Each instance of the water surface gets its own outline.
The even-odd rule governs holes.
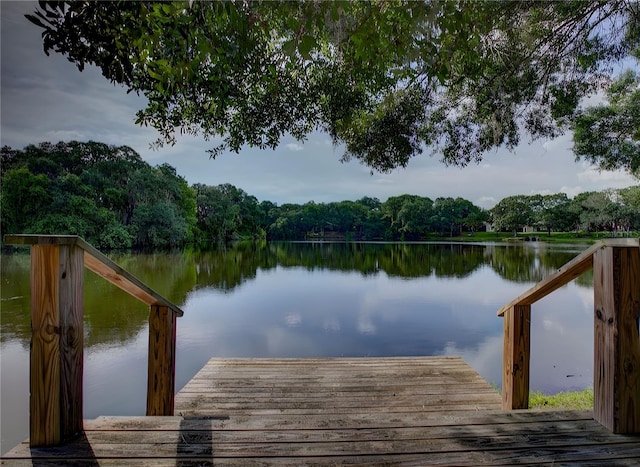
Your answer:
[[[109,257],[186,311],[178,320],[176,386],[178,390],[212,357],[340,357],[435,355],[460,355],[488,381],[501,386],[503,321],[495,315],[498,309],[583,250],[587,246],[471,244],[261,243],[239,245],[224,249],[138,254],[111,253]],[[145,414],[148,308],[88,271],[85,277],[85,327],[84,418],[106,415],[141,415]],[[593,295],[591,275],[582,277],[532,306],[531,388],[550,392],[592,385],[593,333]],[[2,453],[9,449],[28,435],[29,254],[3,254],[1,268],[1,409]]]

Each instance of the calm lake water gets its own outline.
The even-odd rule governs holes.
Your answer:
[[[212,357],[299,357],[460,355],[488,381],[501,385],[503,323],[495,311],[586,248],[580,245],[498,244],[262,243],[245,244],[214,251],[187,250],[173,253],[134,254],[112,253],[108,256],[184,310],[186,315],[178,320],[176,387],[177,391]],[[84,417],[93,418],[102,415],[143,415],[146,407],[147,324],[148,308],[88,271],[85,278],[85,324]],[[531,388],[550,392],[591,386],[593,371],[593,292],[591,275],[582,277],[532,306]],[[1,417],[2,453],[28,437],[28,379],[30,330],[28,253],[1,255]]]

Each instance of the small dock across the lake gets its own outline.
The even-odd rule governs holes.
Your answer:
[[[257,465],[457,465],[637,465],[640,460],[640,440],[639,436],[613,434],[594,420],[591,412],[555,411],[501,411],[501,395],[459,357],[409,357],[397,358],[277,359],[212,359],[176,396],[174,417],[105,417],[84,421],[84,437],[60,447],[30,448],[27,440],[3,457],[2,465],[155,466],[224,465],[236,466]]]

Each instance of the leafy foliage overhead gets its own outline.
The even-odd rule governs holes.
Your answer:
[[[607,90],[607,104],[603,104],[589,108],[579,114],[575,120],[574,129],[574,151],[578,157],[582,157],[606,170],[627,169],[640,178],[640,75],[629,70],[621,75]]]
[[[627,0],[555,1],[551,2],[397,1],[278,2],[236,1],[112,2],[70,2],[44,1],[28,19],[43,29],[44,51],[62,53],[81,70],[88,64],[97,65],[107,79],[146,96],[148,105],[137,113],[137,123],[156,127],[162,136],[156,143],[173,143],[177,132],[224,138],[222,144],[211,150],[214,157],[223,149],[238,151],[244,144],[274,148],[286,132],[301,140],[313,129],[323,129],[346,148],[344,159],[355,158],[380,172],[403,166],[426,147],[435,148],[445,163],[463,165],[480,160],[487,151],[500,147],[514,148],[527,133],[532,137],[554,137],[569,127],[583,96],[589,95],[608,83],[613,65],[630,56],[640,41],[639,3]],[[611,165],[596,158],[605,169]],[[619,166],[629,167],[624,157]],[[594,156],[578,152],[591,160]]]

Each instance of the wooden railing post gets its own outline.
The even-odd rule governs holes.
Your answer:
[[[176,338],[176,313],[167,306],[157,305],[151,305],[149,320],[149,346],[147,400],[147,416],[166,416],[173,415],[174,409]]]
[[[30,446],[54,446],[74,438],[82,432],[83,410],[83,286],[84,272],[83,251],[74,245],[62,245],[47,244],[31,246],[31,311],[32,333],[30,359]]]
[[[521,409],[528,409],[530,362],[530,335],[531,305],[515,305],[504,313],[504,339],[503,362],[502,403],[504,410]]]
[[[640,341],[638,323],[640,316],[640,249],[636,247],[605,247],[594,254],[594,418],[614,433],[640,433]]]
[[[5,244],[31,245],[31,308],[32,334],[30,358],[30,446],[57,446],[83,432],[83,291],[85,267],[150,306],[147,415],[173,415],[174,405],[176,341],[176,321],[184,312],[112,261],[94,247],[75,235],[48,235],[26,234],[4,236]]]

